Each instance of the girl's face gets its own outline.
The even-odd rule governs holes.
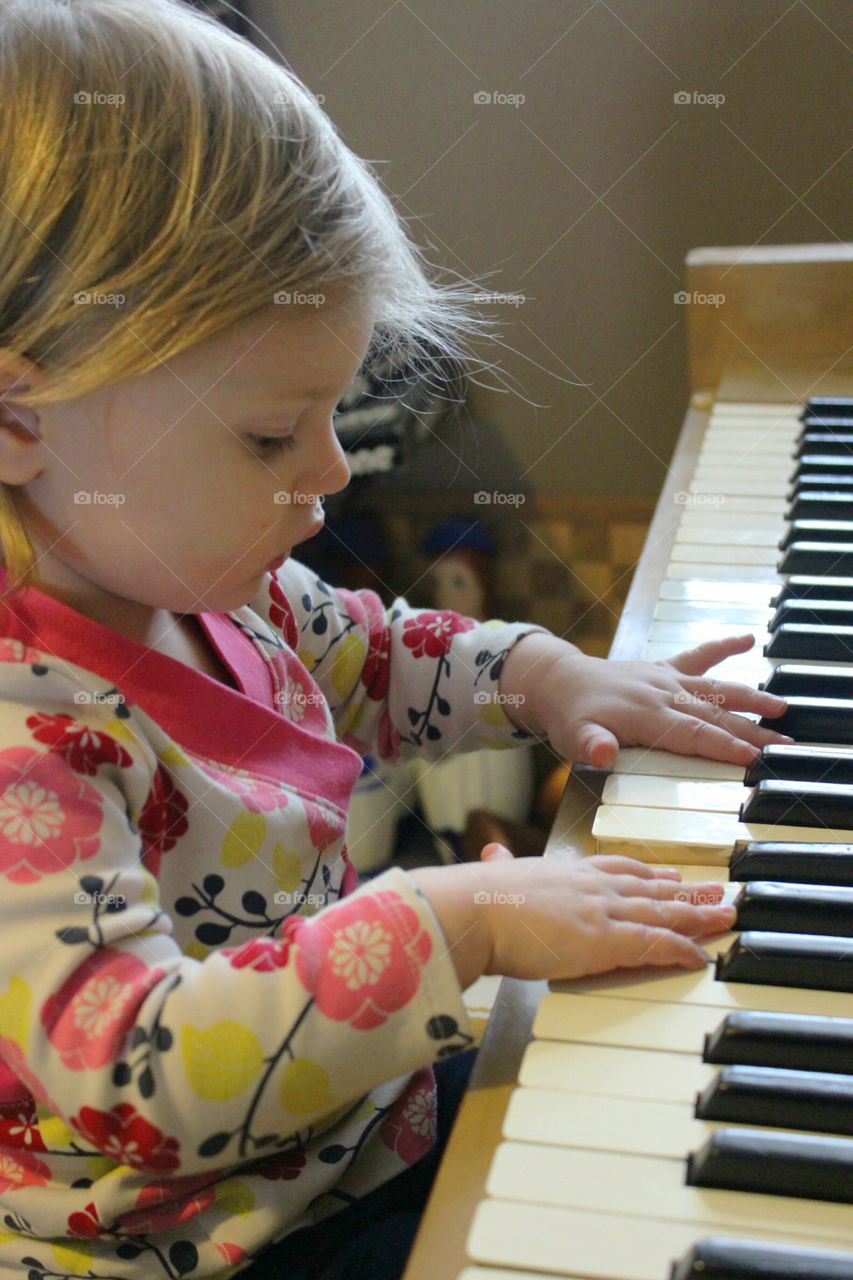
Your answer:
[[[0,464],[9,469],[8,447],[19,450],[13,467],[21,476],[21,450],[27,448],[26,469],[33,474],[15,490],[18,508],[39,559],[33,583],[49,589],[52,582],[109,595],[178,613],[233,610],[256,594],[267,568],[321,528],[323,496],[344,489],[351,474],[333,427],[333,411],[360,367],[373,329],[373,311],[366,304],[320,306],[275,305],[135,379],[77,399],[35,409],[41,440],[0,447]]]

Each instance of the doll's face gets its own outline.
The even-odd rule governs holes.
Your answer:
[[[434,592],[436,606],[442,609],[448,609],[470,617],[485,618],[485,586],[479,573],[466,557],[451,552],[440,560],[433,568]]]

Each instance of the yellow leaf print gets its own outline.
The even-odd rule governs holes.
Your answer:
[[[478,748],[485,748],[491,750],[513,750],[517,746],[517,742],[511,741],[502,741],[484,737],[474,739]]]
[[[184,954],[198,960],[204,960],[210,951],[210,948],[197,939],[193,939],[184,947]]]
[[[220,859],[221,864],[230,867],[240,867],[258,855],[266,834],[266,820],[262,813],[241,812],[232,822],[222,844]]]
[[[322,1113],[331,1109],[333,1105],[333,1101],[328,1073],[321,1065],[309,1059],[298,1058],[289,1062],[283,1074],[280,1093],[280,1099],[284,1108],[293,1115],[305,1115],[315,1113]]]
[[[74,1133],[62,1118],[53,1114],[42,1103],[36,1100],[36,1109],[39,1131],[46,1146],[55,1149],[70,1147],[75,1138]]]
[[[12,975],[7,989],[0,999],[0,1034],[15,1041],[25,1053],[27,1049],[29,1036],[29,1022],[32,996],[27,984],[17,975]]]
[[[285,849],[278,841],[274,847],[272,855],[272,867],[276,880],[282,891],[292,893],[299,885],[302,879],[300,858],[297,853]]]
[[[351,692],[358,679],[366,658],[367,647],[363,639],[351,631],[345,635],[337,647],[332,672],[332,683],[337,694],[342,697]]]
[[[83,1241],[76,1241],[72,1244],[51,1244],[50,1249],[58,1265],[65,1271],[74,1274],[81,1274],[89,1270],[93,1255],[92,1245]]]
[[[149,905],[153,905],[158,902],[159,894],[159,889],[158,884],[154,876],[145,868],[140,865],[138,868],[143,880],[141,896],[141,901]]]
[[[215,1185],[215,1204],[224,1213],[231,1215],[238,1215],[250,1212],[255,1206],[255,1197],[253,1192],[247,1184],[235,1178],[231,1178]]]
[[[100,1155],[87,1157],[85,1162],[88,1175],[94,1182],[115,1175],[117,1169],[124,1174],[135,1172],[130,1165],[117,1165],[115,1161],[105,1156]]]
[[[508,720],[500,704],[495,701],[490,701],[480,705],[478,711],[478,719],[483,723],[487,725],[501,728],[506,727]]]
[[[299,660],[309,673],[313,671],[316,661],[314,654],[308,650],[301,650],[296,654]]]
[[[174,766],[185,765],[189,763],[188,759],[175,743],[171,743],[162,752],[158,753],[158,759],[165,764]]]
[[[235,1021],[220,1021],[204,1031],[188,1026],[182,1029],[182,1054],[184,1066],[191,1087],[198,1096],[213,1101],[225,1101],[244,1091],[256,1077],[261,1069],[263,1056],[259,1042],[249,1028]]]
[[[346,734],[356,731],[362,718],[366,705],[364,701],[359,701],[351,704],[346,712],[339,721],[336,730],[336,735],[339,741]]]

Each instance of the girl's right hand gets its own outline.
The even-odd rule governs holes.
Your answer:
[[[660,868],[620,856],[560,857],[515,859],[500,845],[485,846],[479,864],[439,868],[422,868],[412,872],[440,919],[463,987],[485,972],[525,979],[569,979],[619,968],[652,965],[699,969],[707,965],[708,956],[695,940],[730,929],[736,915],[733,906],[722,906],[723,886],[716,882],[683,885],[674,868]]]

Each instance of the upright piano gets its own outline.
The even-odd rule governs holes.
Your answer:
[[[790,705],[778,727],[795,739],[792,746],[767,748],[750,770],[644,748],[623,749],[611,773],[574,766],[544,855],[615,852],[680,866],[684,881],[720,879],[739,912],[733,932],[708,944],[715,963],[699,974],[651,968],[553,984],[504,979],[404,1280],[523,1280],[533,1275],[608,1280],[853,1280],[853,244],[694,250],[687,256],[684,301],[688,324],[692,399],[610,654],[611,658],[665,659],[707,638],[753,630],[757,644],[710,673],[777,691]]]

